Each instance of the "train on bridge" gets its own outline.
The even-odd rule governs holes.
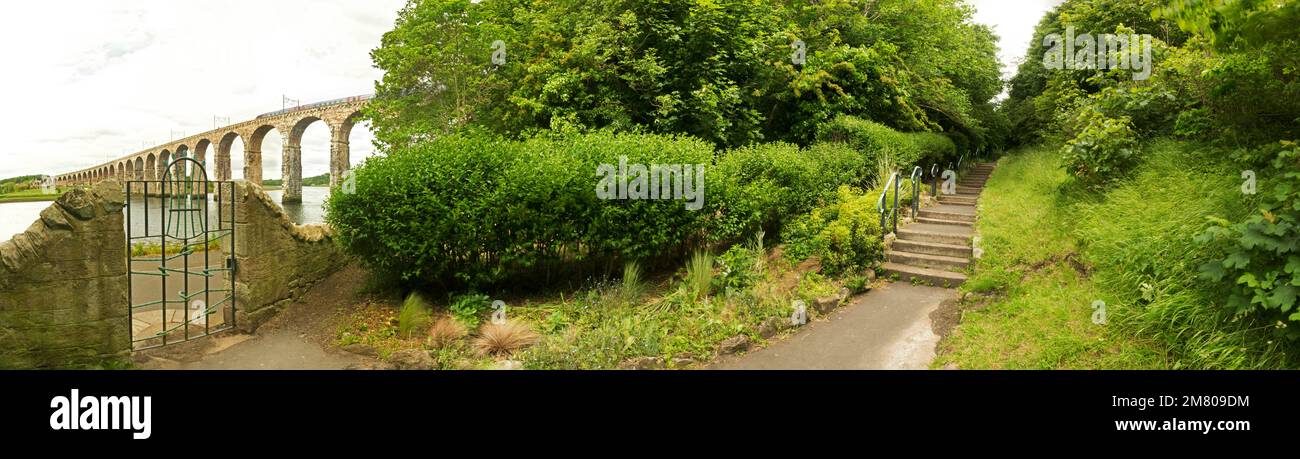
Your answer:
[[[314,108],[327,106],[346,103],[361,102],[369,100],[373,98],[373,94],[356,96],[331,100],[304,105],[297,106],[273,112],[263,114],[256,117],[256,119],[261,119],[280,115],[292,112]]]

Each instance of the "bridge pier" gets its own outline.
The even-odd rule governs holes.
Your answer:
[[[257,185],[261,187],[262,181],[262,165],[260,145],[254,149],[250,145],[246,145],[244,169],[243,176],[245,180]]]
[[[282,162],[282,188],[283,192],[282,199],[282,204],[298,203],[302,203],[302,179],[301,146],[293,144],[286,139],[283,149]]]
[[[350,167],[350,148],[348,139],[344,136],[341,140],[336,133],[331,141],[330,156],[330,185],[331,189],[337,188],[343,180],[343,175]]]
[[[229,181],[231,178],[231,163],[230,152],[227,146],[227,148],[223,153],[219,148],[215,155],[215,179],[218,181]]]

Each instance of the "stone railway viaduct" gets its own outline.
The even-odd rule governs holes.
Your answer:
[[[89,186],[108,179],[126,180],[163,180],[165,167],[175,158],[190,157],[204,164],[208,171],[210,180],[225,181],[231,179],[231,149],[235,139],[240,139],[244,146],[244,179],[259,186],[262,182],[262,146],[264,138],[273,130],[277,131],[283,138],[282,162],[283,202],[302,202],[302,153],[301,140],[306,129],[315,122],[324,121],[330,129],[330,164],[331,186],[337,185],[349,167],[349,136],[370,96],[358,96],[301,106],[264,115],[257,118],[162,144],[128,156],[81,170],[55,176],[56,184],[60,186]],[[206,160],[210,150],[215,150],[215,163],[211,165]]]

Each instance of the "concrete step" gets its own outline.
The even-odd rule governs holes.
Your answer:
[[[973,252],[972,248],[968,246],[944,244],[904,240],[895,240],[891,248],[896,251],[960,258],[970,258]]]
[[[974,206],[947,204],[940,204],[940,205],[922,208],[919,213],[919,217],[955,221],[974,222],[976,219],[976,211]]]
[[[898,231],[898,240],[904,240],[953,245],[970,245],[973,234],[973,228],[953,225],[941,225],[921,222],[917,222],[904,227],[900,227]]]
[[[942,204],[965,205],[972,205],[979,204],[979,196],[955,195],[944,195],[939,197],[939,203]]]
[[[955,195],[943,195],[938,198],[938,200],[941,204],[966,205],[975,206],[978,202],[978,197]]]
[[[966,280],[966,276],[960,273],[910,266],[891,262],[882,264],[887,276],[897,276],[900,281],[912,281],[913,279],[931,284],[938,287],[955,288],[961,286]]]
[[[972,194],[977,195],[981,193],[983,187],[971,187],[958,185],[956,188],[957,194]]]
[[[968,258],[949,257],[945,256],[895,251],[890,251],[886,254],[888,260],[891,262],[910,266],[952,271],[965,269],[971,262]]]
[[[922,223],[941,225],[961,226],[968,227],[973,227],[974,223],[965,221],[950,220],[922,217],[918,217],[915,221]]]

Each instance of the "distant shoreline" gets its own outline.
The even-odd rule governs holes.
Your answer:
[[[18,203],[41,202],[53,202],[61,195],[55,194],[53,195],[25,196],[6,196],[0,195],[0,203]]]
[[[10,196],[8,195],[0,195],[0,204],[11,203],[51,202],[56,201],[62,193],[57,194],[45,195]],[[276,186],[274,187],[263,187],[262,189],[267,192],[274,191],[283,191],[282,187]],[[328,188],[328,186],[305,186],[302,188]]]

